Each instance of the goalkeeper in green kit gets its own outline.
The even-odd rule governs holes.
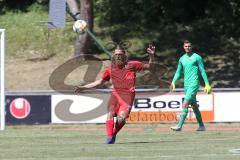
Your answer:
[[[180,117],[180,119],[177,126],[172,127],[170,128],[174,131],[181,131],[183,125],[185,120],[188,113],[188,107],[192,107],[198,123],[199,125],[197,131],[205,131],[206,129],[202,120],[201,114],[199,110],[199,106],[197,103],[196,97],[198,90],[200,86],[200,75],[201,75],[204,81],[205,85],[204,91],[208,94],[212,93],[211,92],[211,87],[210,85],[206,74],[201,56],[196,53],[192,52],[191,44],[192,43],[187,40],[185,40],[183,46],[185,53],[179,60],[177,69],[171,84],[170,89],[172,92],[175,88],[176,81],[180,78],[182,72],[184,75],[184,92],[185,96],[184,101],[182,105],[182,113]]]

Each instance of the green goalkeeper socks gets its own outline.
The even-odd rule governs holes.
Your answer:
[[[199,124],[199,126],[204,126],[202,119],[201,114],[199,110],[199,107],[193,107],[193,110],[195,114],[197,121]]]
[[[180,128],[182,128],[183,125],[188,113],[188,108],[186,107],[184,108],[183,108],[181,116],[179,122],[177,126]],[[198,107],[193,107],[193,110],[196,117],[197,121],[199,125],[200,126],[204,126],[202,119],[201,114]]]
[[[185,120],[188,113],[188,108],[186,107],[184,107],[182,111],[182,113],[180,117],[180,119],[178,125],[179,128],[182,128],[183,125]]]

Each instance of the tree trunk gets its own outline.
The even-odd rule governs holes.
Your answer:
[[[92,0],[80,0],[80,15],[78,9],[77,4],[75,0],[67,0],[68,5],[71,13],[75,18],[76,19],[81,19],[86,21],[87,23],[88,28],[91,32],[93,29],[93,5]],[[78,34],[76,39],[75,46],[74,56],[81,56],[87,54],[88,54],[89,40],[89,35],[86,33],[82,34]]]
[[[92,0],[80,0],[80,15],[81,19],[85,20],[87,22],[88,28],[91,32],[93,29],[93,11]],[[78,56],[88,54],[89,40],[89,35],[87,33],[83,33],[85,34],[80,35],[79,34],[75,44],[75,56]]]

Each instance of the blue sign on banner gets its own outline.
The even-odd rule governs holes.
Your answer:
[[[16,95],[7,95],[6,98],[6,124],[46,124],[51,123],[51,96],[49,95],[22,95],[24,96]]]

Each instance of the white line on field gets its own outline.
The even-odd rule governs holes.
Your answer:
[[[235,154],[239,154],[240,156],[240,148],[236,149],[229,149],[229,152]]]

